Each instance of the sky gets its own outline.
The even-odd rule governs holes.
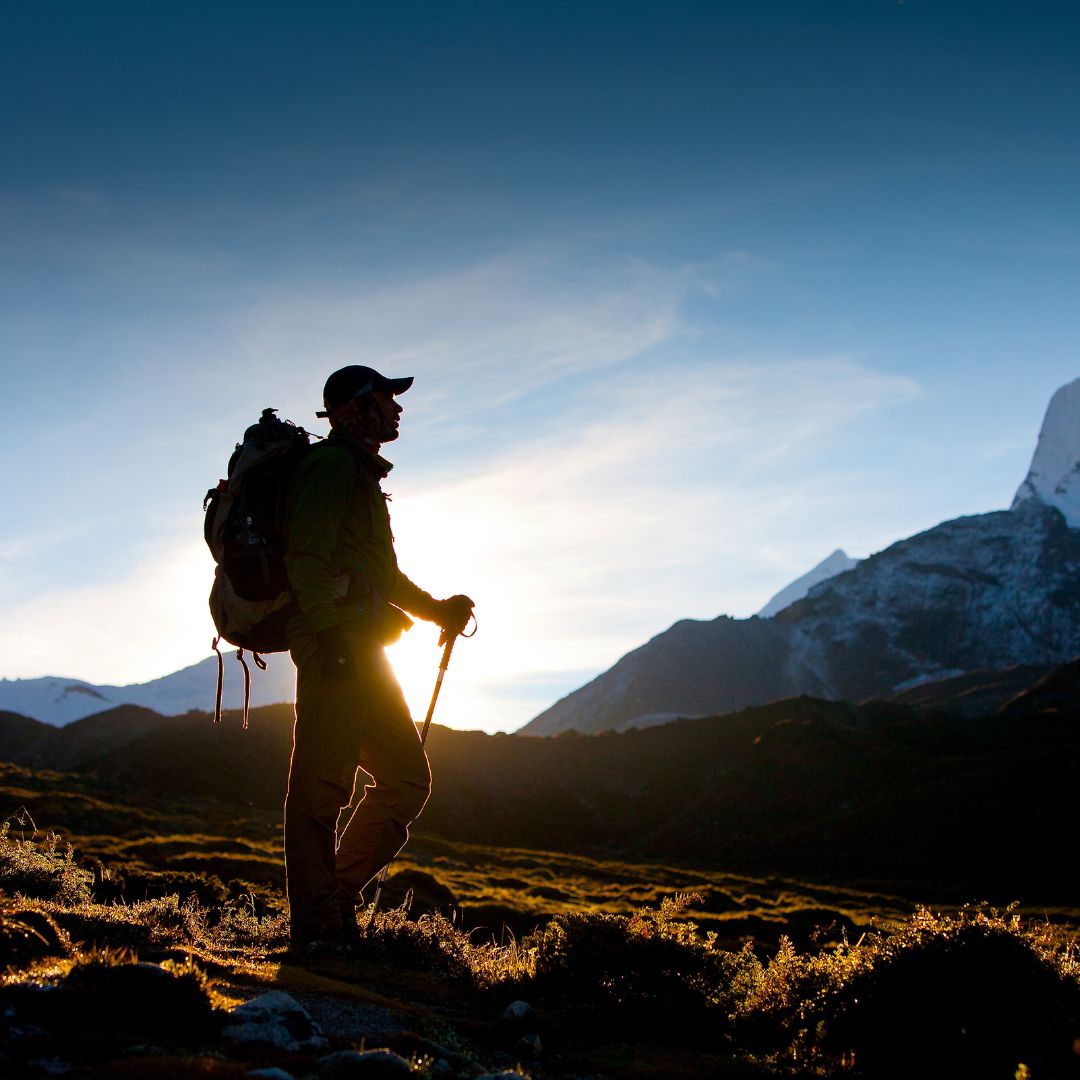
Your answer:
[[[208,656],[211,561],[202,539],[202,497],[223,473],[232,445],[266,405],[316,432],[325,376],[350,362],[413,377],[387,483],[401,567],[436,596],[465,591],[476,600],[480,632],[456,650],[437,719],[458,726],[511,731],[680,618],[746,617],[838,546],[860,558],[949,517],[1005,508],[1025,474],[1050,394],[1080,374],[1080,68],[1080,12],[1073,3],[910,0],[325,2],[41,3],[0,6],[0,399],[4,528],[0,536],[0,677],[60,675],[101,683],[145,682]],[[419,626],[391,654],[415,710],[422,714],[439,659],[433,629]]]

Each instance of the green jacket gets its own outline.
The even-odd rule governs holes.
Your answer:
[[[336,430],[323,442],[312,448],[295,469],[291,496],[285,565],[299,613],[289,624],[290,639],[338,625],[363,626],[373,600],[371,593],[422,618],[433,620],[436,602],[398,569],[386,501],[379,484],[393,466],[365,448],[362,442],[349,432]],[[349,579],[348,597],[342,597],[346,575]]]

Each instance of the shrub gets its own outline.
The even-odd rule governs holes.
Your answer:
[[[701,935],[696,925],[676,918],[697,896],[680,896],[664,900],[659,909],[643,909],[634,916],[576,912],[558,915],[543,929],[523,943],[535,950],[535,991],[556,1008],[562,1009],[586,1026],[635,1028],[647,1023],[649,1035],[676,1039],[697,1030],[715,1032],[717,1025],[725,1026],[733,1001],[730,988],[746,958],[715,949],[715,934]]]
[[[65,1014],[68,1023],[83,1029],[106,1033],[112,1041],[119,1032],[135,1038],[150,1036],[184,1044],[200,1041],[212,1031],[214,1017],[205,977],[193,963],[160,965],[136,962],[132,955],[121,950],[92,951],[78,961],[59,987],[59,1010]]]
[[[414,921],[405,905],[394,909],[377,912],[363,939],[362,951],[376,958],[454,978],[474,981],[472,960],[475,947],[470,945],[467,938],[440,914],[425,914]]]
[[[1013,1077],[1022,1063],[1039,1075],[1080,1076],[1080,1063],[1073,1053],[1074,1040],[1080,1035],[1080,989],[1074,976],[1062,968],[1062,955],[1023,926],[1015,915],[970,907],[953,917],[938,917],[921,910],[901,932],[873,942],[871,962],[862,965],[848,979],[837,980],[820,1002],[821,1026],[820,1049],[835,1059],[852,1058],[861,1072],[878,1077],[943,1076]]]

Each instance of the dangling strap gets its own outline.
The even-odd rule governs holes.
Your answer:
[[[259,653],[252,651],[252,657],[258,669],[264,671],[268,668],[266,662]]]
[[[241,647],[236,654],[237,658],[244,670],[244,697],[242,719],[242,729],[248,729],[248,722],[251,678],[250,670],[244,658],[244,651]]]
[[[212,649],[217,655],[217,678],[214,717],[214,723],[221,723],[221,709],[223,689],[224,666],[223,659],[219,646],[220,637],[215,636],[212,641]]]

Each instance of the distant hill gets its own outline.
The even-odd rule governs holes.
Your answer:
[[[12,712],[0,711],[0,760],[14,761],[27,764],[36,760],[37,748],[50,746],[56,733],[55,729],[34,719]]]
[[[440,782],[424,827],[473,839],[551,847],[589,845],[625,857],[754,870],[835,875],[838,879],[903,880],[961,894],[968,888],[1005,889],[1019,881],[1067,900],[1076,890],[1060,856],[1080,805],[1080,670],[1079,662],[1066,665],[989,715],[977,718],[880,701],[857,706],[802,697],[715,718],[691,719],[628,733],[550,738],[470,736],[469,743],[439,730],[431,749]]]
[[[423,833],[452,840],[751,871],[834,875],[837,880],[906,881],[940,894],[996,896],[1023,879],[1026,896],[1076,898],[1070,863],[1060,853],[1069,850],[1080,794],[1080,661],[1060,667],[1017,694],[1021,673],[985,678],[979,693],[990,708],[975,719],[952,707],[962,695],[952,679],[941,686],[941,707],[924,687],[918,704],[874,701],[860,706],[800,697],[719,717],[693,719],[617,734],[539,738],[432,729],[428,744],[435,777],[434,794],[418,825]],[[75,740],[99,751],[72,755],[82,791],[92,782],[132,807],[159,799],[216,799],[222,803],[278,810],[283,800],[290,745],[291,709],[279,706],[257,709],[246,732],[234,712],[216,727],[205,714],[163,719],[134,712],[125,719],[115,713],[87,719]],[[0,716],[0,743],[39,762],[41,724]],[[48,824],[62,827],[66,813],[83,828],[95,812],[85,798],[67,803],[49,799]],[[60,742],[73,730],[44,729]]]

